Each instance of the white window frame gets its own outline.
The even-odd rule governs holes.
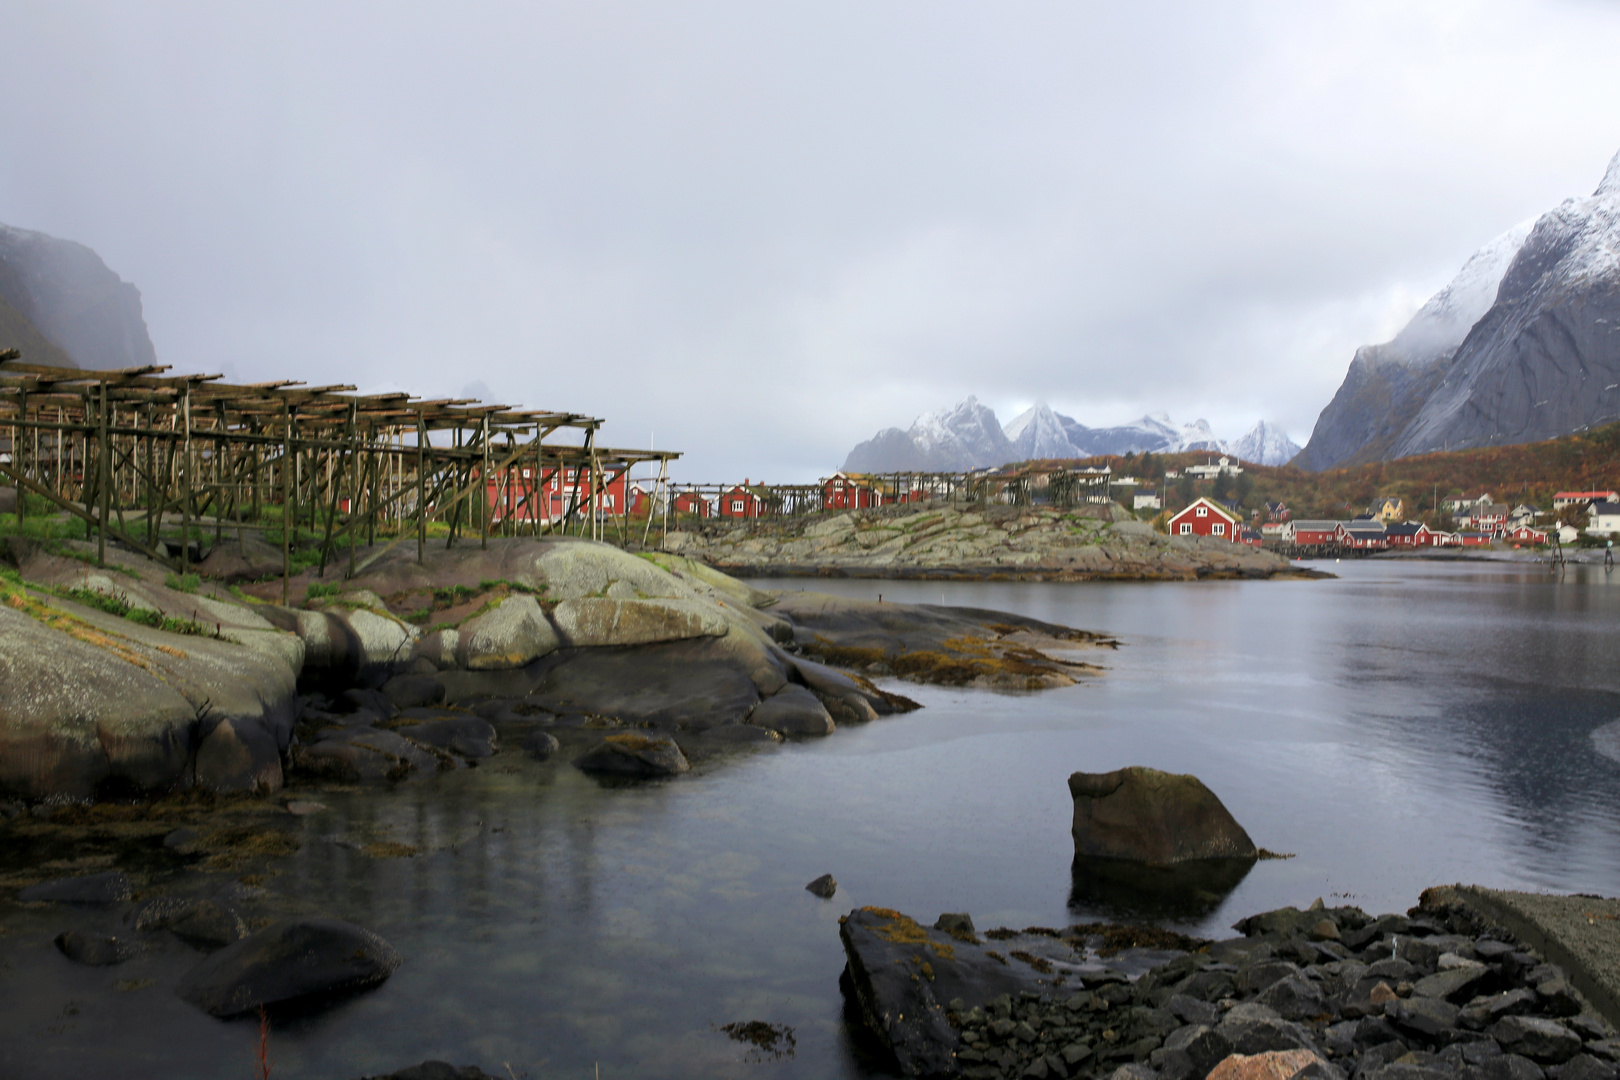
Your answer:
[[[743,513],[745,509],[745,501],[740,499],[731,501],[731,511],[734,513]]]
[[[1219,536],[1225,536],[1225,524],[1221,522],[1217,522],[1212,525],[1211,529],[1212,535]]]
[[[1196,510],[1196,516],[1201,518],[1203,517],[1207,517],[1208,513],[1208,508],[1200,505]]]
[[[1193,531],[1193,526],[1189,521],[1180,523],[1179,531],[1180,535],[1192,535]]]

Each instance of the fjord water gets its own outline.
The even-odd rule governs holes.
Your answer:
[[[1186,929],[1217,935],[1242,914],[1315,899],[1402,911],[1430,884],[1459,881],[1561,891],[1620,893],[1620,764],[1595,752],[1591,732],[1620,717],[1620,581],[1599,569],[1367,561],[1326,565],[1339,580],[1162,584],[960,584],[794,580],[754,584],[1007,610],[1119,636],[1119,650],[1097,654],[1108,673],[1074,688],[1025,695],[895,685],[927,708],[834,735],[708,764],[673,782],[604,788],[564,763],[537,764],[508,751],[479,768],[391,791],[321,795],[331,810],[304,820],[305,843],[269,887],[377,930],[407,957],[390,982],[322,1014],[281,1022],[271,1036],[276,1077],[354,1077],[436,1057],[518,1077],[855,1076],[874,1070],[842,1009],[837,916],[856,905],[882,904],[930,921],[941,911],[970,911],[981,930],[1140,915],[1071,880],[1067,774],[1138,764],[1201,776],[1262,846],[1294,857],[1259,863],[1229,894],[1170,909]],[[168,988],[197,954],[172,941],[116,969],[77,968],[50,948],[60,915],[12,911],[0,939],[0,1075],[249,1076],[256,1023],[216,1021],[173,998]],[[793,1027],[793,1055],[752,1063],[716,1026],[755,1019]],[[369,859],[355,845],[383,838],[422,847],[417,858]],[[803,884],[829,870],[841,886],[830,903],[804,892]],[[152,987],[115,992],[113,985],[146,979]]]

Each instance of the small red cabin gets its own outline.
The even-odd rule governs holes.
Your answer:
[[[874,508],[883,505],[884,498],[882,493],[854,476],[840,472],[823,481],[823,508],[828,509],[861,509]]]
[[[1171,536],[1211,536],[1232,541],[1240,540],[1241,520],[1221,505],[1206,497],[1199,497],[1169,520],[1169,529]]]
[[[762,516],[764,511],[764,501],[747,486],[743,485],[736,485],[721,494],[719,498],[719,517],[752,518]]]
[[[673,503],[674,509],[677,514],[684,514],[693,515],[700,518],[707,518],[713,516],[715,510],[709,500],[694,492],[683,492],[675,496]]]

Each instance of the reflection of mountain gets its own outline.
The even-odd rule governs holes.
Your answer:
[[[1020,460],[1070,459],[1130,453],[1200,451],[1235,454],[1248,461],[1269,465],[1285,464],[1299,449],[1278,428],[1263,421],[1240,439],[1230,442],[1218,439],[1205,419],[1177,427],[1163,414],[1145,416],[1129,424],[1105,428],[1089,428],[1039,402],[1010,422],[1003,431],[993,411],[970,397],[954,408],[923,415],[908,429],[888,428],[853,449],[842,467],[851,472],[920,471],[954,471],[997,466]]]
[[[1149,866],[1117,859],[1085,859],[1077,857],[1072,864],[1068,906],[1075,915],[1095,915],[1109,921],[1155,919],[1194,921],[1211,915],[1254,867],[1254,859],[1195,860],[1166,867]]]

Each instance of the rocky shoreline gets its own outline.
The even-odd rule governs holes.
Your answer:
[[[861,907],[841,919],[840,933],[848,959],[845,986],[867,1024],[890,1050],[900,1075],[991,1080],[1110,1077],[1114,1080],[1455,1080],[1615,1080],[1620,1050],[1612,1019],[1594,1009],[1565,973],[1492,916],[1474,889],[1431,888],[1408,913],[1373,916],[1355,907],[1285,908],[1245,918],[1233,926],[1243,936],[1219,941],[1137,942],[1129,929],[1086,926],[976,932],[966,915],[944,915],[930,929],[895,911]]]
[[[1098,581],[1114,580],[1179,581],[1212,578],[1274,578],[1330,576],[1301,567],[1276,553],[1212,538],[1166,536],[1114,504],[1089,504],[1069,509],[917,503],[796,518],[713,519],[688,525],[665,536],[664,549],[714,566],[730,574],[751,577],[829,576],[935,580]]]

